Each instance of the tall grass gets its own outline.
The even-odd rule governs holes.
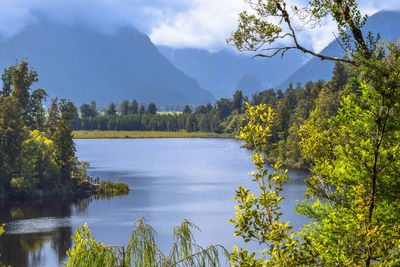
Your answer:
[[[74,138],[79,139],[91,139],[114,138],[233,138],[233,135],[229,134],[223,134],[203,132],[189,132],[181,131],[177,132],[167,131],[100,131],[97,130],[93,131],[73,131]]]

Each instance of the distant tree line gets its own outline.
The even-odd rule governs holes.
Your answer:
[[[243,107],[244,99],[241,91],[237,91],[232,100],[228,98],[223,98],[216,102],[214,106],[209,103],[206,105],[201,105],[192,110],[189,105],[185,106],[182,112],[178,113],[157,113],[157,106],[153,103],[148,104],[147,107],[143,104],[139,106],[136,100],[131,101],[125,100],[120,104],[120,111],[118,114],[115,103],[111,103],[103,114],[99,114],[96,107],[96,103],[93,101],[89,104],[83,104],[80,108],[80,115],[74,127],[77,130],[125,130],[148,131],[176,131],[185,130],[189,132],[195,132],[199,131],[206,132],[215,132],[219,133],[232,131],[237,129],[236,125],[228,129],[224,123],[228,117],[234,114],[240,116],[243,112]]]

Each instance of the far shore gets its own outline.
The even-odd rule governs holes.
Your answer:
[[[169,131],[100,131],[96,130],[92,131],[86,131],[80,130],[73,132],[73,138],[78,139],[92,139],[115,138],[134,138],[132,139],[141,138],[232,138],[235,136],[231,134],[223,134],[204,132],[189,132],[181,131],[177,132]]]

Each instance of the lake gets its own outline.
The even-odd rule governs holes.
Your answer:
[[[241,148],[242,142],[230,139],[83,139],[75,140],[78,159],[90,162],[89,174],[100,178],[126,182],[131,188],[129,195],[110,199],[88,199],[81,201],[49,201],[37,203],[9,203],[0,208],[0,222],[6,222],[6,233],[0,237],[1,262],[15,266],[61,266],[65,258],[65,251],[72,245],[71,237],[78,226],[87,223],[96,239],[108,245],[124,245],[128,242],[135,220],[142,216],[156,229],[158,246],[167,253],[172,240],[173,226],[179,225],[185,217],[198,226],[202,232],[195,232],[196,239],[200,245],[221,244],[231,251],[233,245],[243,245],[241,239],[233,236],[233,226],[227,220],[234,217],[234,191],[240,185],[254,189],[249,172],[253,170],[251,155],[251,151]],[[297,226],[302,225],[306,220],[290,211],[293,207],[297,199],[304,199],[305,186],[303,182],[306,175],[304,172],[291,170],[288,175],[293,178],[285,187],[284,194],[287,198],[284,203],[283,211],[287,219]],[[258,249],[256,244],[245,244],[251,249]]]

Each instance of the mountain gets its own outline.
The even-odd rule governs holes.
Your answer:
[[[224,97],[231,97],[237,88],[242,90],[244,95],[250,96],[256,90],[251,86],[255,84],[261,84],[261,89],[266,89],[280,83],[283,79],[287,77],[298,68],[308,59],[303,53],[296,51],[290,51],[282,58],[278,56],[269,59],[263,58],[253,58],[248,54],[240,54],[227,49],[216,52],[209,52],[205,50],[188,48],[186,49],[175,49],[167,47],[159,46],[159,50],[178,68],[190,76],[196,79],[202,87],[212,92],[217,98]]]
[[[38,87],[42,87],[53,97],[68,98],[79,104],[95,99],[101,106],[112,102],[120,102],[126,99],[131,100],[135,98],[140,103],[154,102],[158,105],[187,104],[202,104],[215,101],[214,95],[199,86],[198,82],[173,66],[158,50],[147,36],[130,27],[122,28],[115,32],[106,34],[79,23],[68,25],[57,23],[47,19],[43,16],[38,16],[37,22],[26,27],[16,35],[10,38],[0,40],[0,67],[4,68],[15,63],[16,59],[27,58],[31,67],[38,71],[39,77]]]
[[[312,58],[291,75],[277,87],[285,90],[291,81],[294,85],[298,82],[305,83],[311,80],[315,81],[319,79],[329,80],[331,78],[334,62],[325,60],[324,62],[317,58]],[[372,32],[374,34],[380,33],[383,40],[394,40],[400,36],[400,31],[397,27],[400,23],[400,11],[380,11],[369,17],[363,31],[364,37],[366,37],[368,32]],[[344,54],[343,50],[337,42],[338,41],[334,41],[321,51],[321,54],[331,56],[342,57]]]

